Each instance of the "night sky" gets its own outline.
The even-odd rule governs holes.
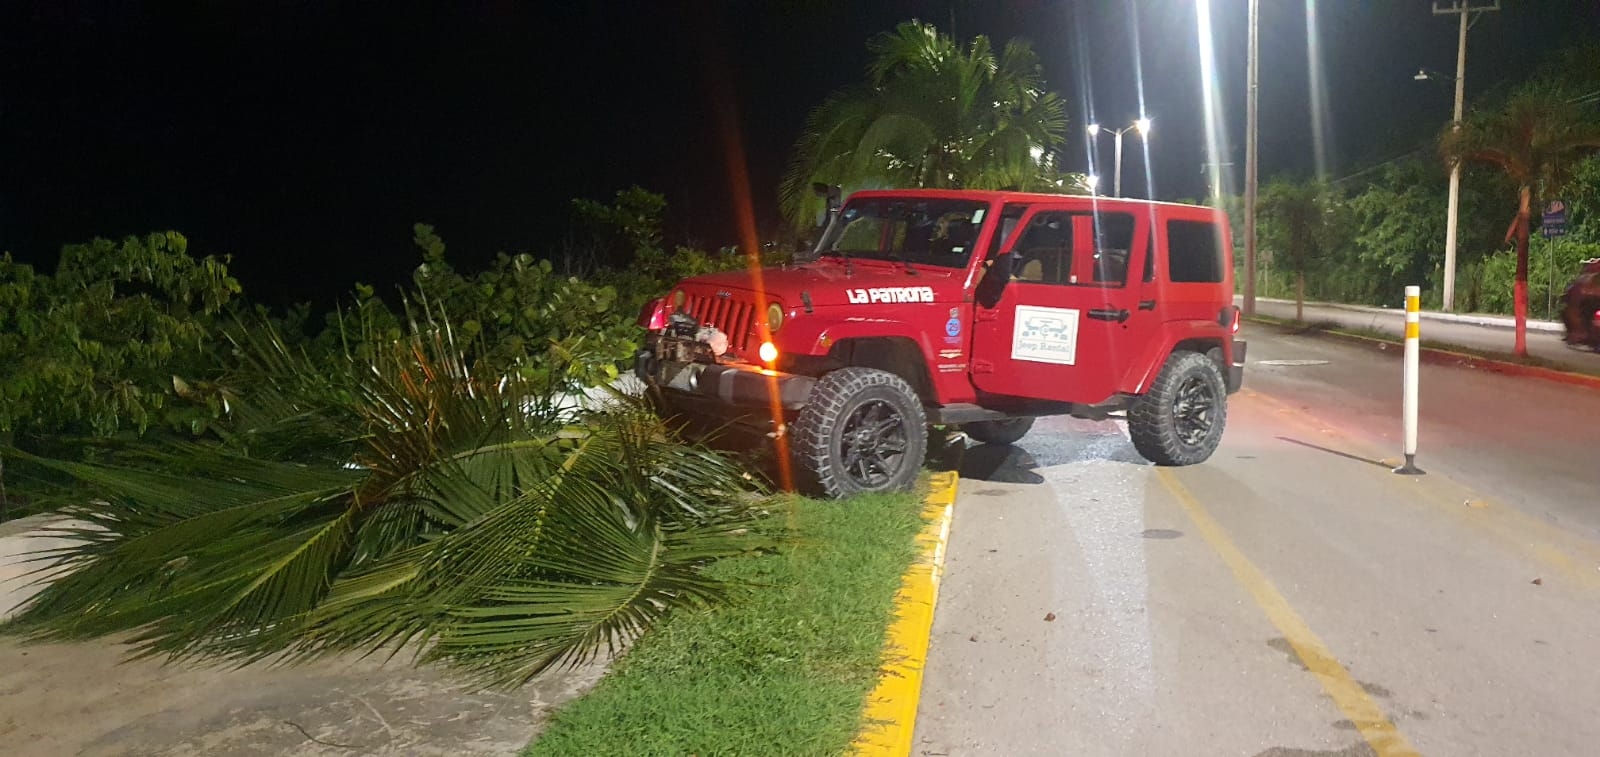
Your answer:
[[[1126,125],[1139,113],[1139,66],[1146,109],[1156,122],[1149,149],[1157,199],[1200,197],[1205,158],[1194,0],[1045,2],[775,0],[734,3],[311,2],[102,2],[51,0],[0,5],[0,250],[51,267],[60,244],[174,228],[188,235],[197,254],[230,254],[249,295],[264,302],[330,301],[358,280],[387,287],[406,278],[419,257],[410,242],[412,222],[433,223],[465,268],[504,250],[542,253],[565,235],[572,197],[604,199],[634,182],[668,196],[670,238],[710,248],[738,241],[712,92],[726,92],[737,109],[759,228],[776,226],[776,185],[806,112],[833,89],[862,80],[868,37],[916,17],[961,36],[1027,37],[1041,55],[1049,82],[1069,103],[1068,167],[1086,171],[1084,124]],[[1316,2],[1330,116],[1330,173],[1335,176],[1415,148],[1449,119],[1449,84],[1412,81],[1419,66],[1454,74],[1455,17],[1433,16],[1429,0],[1322,0]],[[1261,177],[1313,168],[1304,1],[1262,0]],[[1508,0],[1473,27],[1468,46],[1468,96],[1527,72],[1546,49],[1600,36],[1600,1]],[[1236,180],[1243,172],[1246,0],[1212,0],[1231,160]],[[1124,194],[1146,195],[1141,144],[1125,141]],[[1102,176],[1110,173],[1111,139],[1102,135]]]

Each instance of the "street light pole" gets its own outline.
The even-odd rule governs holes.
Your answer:
[[[1115,135],[1114,181],[1114,196],[1121,197],[1121,172],[1122,154],[1123,134],[1124,130],[1116,130]]]
[[[1250,0],[1249,7],[1247,111],[1247,121],[1245,223],[1245,279],[1243,289],[1243,315],[1255,315],[1256,279],[1256,213],[1257,179],[1257,110],[1259,45],[1258,38],[1259,0]]]
[[[1453,160],[1451,170],[1447,215],[1447,229],[1442,300],[1442,311],[1453,312],[1457,249],[1460,185],[1462,168],[1460,160]],[[1496,0],[1493,6],[1472,8],[1469,0],[1457,0],[1450,9],[1441,9],[1436,1],[1433,10],[1434,15],[1456,13],[1460,15],[1452,127],[1453,131],[1460,131],[1463,117],[1466,46],[1470,12],[1485,12],[1498,10],[1500,3]]]
[[[1132,124],[1121,129],[1106,129],[1114,134],[1115,154],[1114,161],[1113,196],[1121,198],[1121,172],[1123,141],[1123,136],[1127,131],[1136,130],[1143,137],[1147,138],[1152,125],[1151,119],[1147,117],[1141,117]],[[1091,138],[1096,137],[1102,129],[1097,123],[1090,123],[1086,129]]]

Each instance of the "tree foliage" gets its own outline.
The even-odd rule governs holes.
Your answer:
[[[997,54],[987,36],[977,36],[965,47],[928,24],[910,20],[870,40],[871,57],[866,83],[835,92],[809,114],[779,190],[784,214],[799,227],[812,224],[822,206],[811,190],[814,182],[843,186],[845,192],[872,187],[943,187],[1069,190],[1080,187],[1081,177],[1064,177],[1044,158],[1062,142],[1067,121],[1059,95],[1045,89],[1040,64],[1029,43],[1013,39]]]
[[[1600,121],[1592,111],[1572,102],[1561,88],[1535,83],[1515,93],[1501,109],[1476,113],[1457,129],[1448,126],[1440,138],[1440,150],[1445,159],[1481,162],[1498,168],[1517,188],[1517,206],[1508,236],[1515,239],[1517,252],[1513,309],[1516,324],[1515,353],[1526,356],[1526,321],[1528,313],[1528,266],[1530,219],[1535,198],[1547,198],[1562,190],[1573,174],[1573,169],[1586,150],[1600,148]]]
[[[1297,321],[1302,318],[1306,276],[1327,263],[1328,251],[1343,245],[1349,224],[1343,219],[1345,208],[1326,183],[1313,180],[1299,182],[1279,177],[1268,184],[1258,201],[1261,242],[1271,251],[1273,262],[1296,276]]]
[[[464,330],[441,318],[410,323],[404,336],[378,350],[342,352],[343,370],[331,371],[262,325],[231,334],[241,360],[234,426],[220,441],[178,442],[153,439],[124,445],[114,459],[91,463],[29,458],[84,483],[89,493],[62,503],[64,512],[90,524],[64,532],[79,542],[56,555],[74,569],[32,600],[3,631],[39,639],[80,639],[129,633],[140,654],[243,663],[283,655],[298,661],[346,651],[415,649],[423,660],[447,663],[491,684],[517,684],[554,664],[576,661],[643,629],[667,612],[716,600],[724,588],[699,572],[705,561],[756,546],[744,535],[757,486],[726,458],[675,442],[660,421],[626,399],[574,419],[553,401],[559,379],[479,371]]]
[[[189,256],[187,239],[174,231],[114,241],[103,239],[64,247],[53,276],[0,255],[0,356],[0,435],[63,434],[111,436],[121,431],[139,432],[154,425],[199,430],[209,424],[220,409],[176,401],[191,379],[208,370],[217,318],[242,289],[228,271],[226,258]]]

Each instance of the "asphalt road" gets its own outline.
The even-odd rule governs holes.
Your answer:
[[[1425,343],[1435,342],[1461,346],[1480,351],[1512,354],[1514,349],[1514,330],[1509,326],[1490,327],[1441,319],[1437,314],[1423,313],[1420,336]],[[1600,354],[1590,350],[1569,348],[1563,340],[1564,330],[1549,330],[1559,324],[1537,321],[1526,330],[1529,354],[1567,369],[1600,375]],[[1396,337],[1403,337],[1404,309],[1387,309],[1306,305],[1303,319],[1308,323],[1332,322],[1347,328],[1372,330]],[[1293,302],[1257,299],[1257,314],[1292,320],[1296,314]],[[1485,320],[1509,324],[1511,319],[1476,316]]]
[[[1421,477],[1398,477],[1400,355],[1345,343],[1246,327],[1251,344],[1245,391],[1233,397],[1224,443],[1207,464],[1159,470],[1136,456],[1120,421],[1041,420],[1016,447],[973,447],[963,467],[913,749],[918,755],[1222,755],[1300,757],[1351,755],[1590,755],[1600,737],[1600,496],[1600,391],[1451,367],[1424,366],[1421,387]]]

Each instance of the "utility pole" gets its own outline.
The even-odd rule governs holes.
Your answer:
[[[1248,316],[1255,315],[1256,264],[1257,135],[1258,65],[1259,49],[1258,36],[1259,0],[1250,0],[1249,9],[1248,76],[1247,99],[1247,124],[1245,220],[1245,280],[1243,290],[1243,313]]]
[[[1463,117],[1466,45],[1470,14],[1474,12],[1481,13],[1499,10],[1500,2],[1495,0],[1492,6],[1471,7],[1471,0],[1451,0],[1451,8],[1441,8],[1439,2],[1435,0],[1433,7],[1434,15],[1458,14],[1460,18],[1452,127],[1455,132],[1460,130]],[[1456,267],[1460,185],[1462,168],[1460,160],[1452,161],[1449,189],[1442,309],[1446,312],[1453,312],[1453,303]]]

